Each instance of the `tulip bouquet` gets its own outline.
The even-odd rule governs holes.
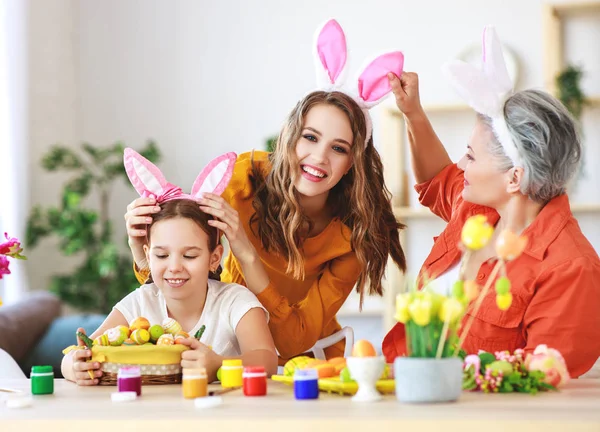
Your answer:
[[[461,233],[461,244],[464,250],[459,269],[459,277],[448,296],[441,295],[435,292],[425,284],[425,289],[417,290],[418,282],[410,291],[397,295],[395,320],[405,324],[408,353],[410,357],[441,358],[457,356],[462,345],[472,325],[475,316],[491,286],[495,281],[496,301],[499,309],[506,310],[511,306],[512,300],[510,280],[506,277],[506,262],[519,256],[527,244],[527,239],[508,229],[502,231],[496,238],[495,248],[498,260],[486,284],[481,289],[475,281],[465,280],[464,270],[473,252],[486,246],[494,234],[494,229],[483,215],[475,215],[466,220]],[[471,316],[462,330],[463,319],[467,310],[471,310]],[[499,272],[501,277],[497,278]]]
[[[0,243],[0,280],[4,278],[2,276],[10,274],[8,257],[16,259],[26,259],[26,257],[22,255],[23,248],[21,246],[20,242],[15,238],[10,238],[6,232],[5,234],[6,242]],[[2,305],[2,301],[0,297],[0,306]]]
[[[512,355],[507,351],[492,353],[484,352],[467,356],[464,361],[463,382],[463,389],[473,391],[481,391],[487,393],[499,393],[518,392],[535,394],[540,391],[555,390],[569,381],[570,377],[564,359],[557,350],[549,348],[545,345],[539,345],[532,354],[525,356],[523,349],[516,349]]]

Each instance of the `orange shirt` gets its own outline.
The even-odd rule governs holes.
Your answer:
[[[512,283],[513,303],[507,311],[498,310],[493,289],[486,295],[463,347],[469,353],[477,353],[479,349],[491,352],[524,348],[527,353],[533,351],[538,344],[545,344],[560,351],[564,357],[572,377],[577,377],[589,370],[600,355],[600,259],[582,232],[571,212],[567,195],[562,195],[550,200],[523,233],[528,239],[528,244],[522,255],[513,262],[507,262],[507,275]],[[463,171],[454,164],[447,167],[431,180],[416,186],[420,202],[448,223],[441,235],[435,239],[434,245],[421,270],[430,275],[441,275],[456,265],[460,259],[461,253],[458,247],[463,224],[471,215],[484,214],[494,226],[500,217],[495,210],[463,201],[462,192],[464,185]],[[383,351],[389,363],[397,356],[406,354],[404,326],[399,323],[387,335],[383,342]],[[482,286],[495,265],[495,259],[481,264],[476,280]]]
[[[282,361],[307,351],[319,340],[336,332],[341,328],[335,316],[355,285],[360,273],[360,265],[350,243],[351,230],[338,219],[334,219],[320,234],[305,241],[303,248],[305,263],[305,280],[297,280],[286,273],[287,259],[264,250],[259,238],[255,236],[249,226],[250,219],[254,212],[252,201],[254,195],[249,178],[251,174],[251,153],[245,153],[238,156],[231,181],[222,195],[237,212],[247,234],[257,251],[270,279],[270,283],[257,297],[270,314],[269,326],[277,349],[281,357]],[[221,281],[246,285],[239,262],[230,251],[224,263]],[[267,152],[254,151],[254,161],[262,171],[267,172],[271,169]],[[345,343],[343,340],[324,351],[328,358],[343,356]],[[148,271],[135,271],[141,284],[148,278]]]

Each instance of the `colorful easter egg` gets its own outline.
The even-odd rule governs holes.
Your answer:
[[[110,344],[108,338],[109,337],[105,334],[102,334],[94,339],[93,343],[94,345],[105,346],[109,346]]]
[[[143,317],[138,317],[131,322],[129,327],[132,332],[135,330],[140,329],[148,330],[151,326],[149,320]]]
[[[131,331],[129,327],[124,325],[121,325],[117,327],[120,328],[122,332],[124,332],[126,336],[126,338],[129,338]]]
[[[487,217],[483,215],[475,215],[470,217],[469,217],[463,226],[461,233],[461,241],[465,247],[471,250],[478,250],[484,247],[489,241],[495,229],[488,223]]]
[[[150,337],[150,341],[154,343],[164,334],[164,330],[162,326],[158,324],[154,324],[156,325],[152,325],[149,329]]]
[[[479,296],[480,292],[480,287],[476,282],[471,280],[467,280],[464,284],[464,288],[465,294],[466,297],[469,302],[474,300]]]
[[[131,337],[131,338],[136,344],[141,345],[145,344],[145,343],[149,342],[150,338],[150,335],[148,331],[144,329],[137,329],[132,332]]]
[[[287,361],[284,366],[284,376],[293,376],[296,369],[303,369],[306,365],[312,358],[307,356],[298,356]]]
[[[127,333],[123,332],[121,328],[117,327],[109,329],[106,333],[106,335],[108,339],[111,346],[118,346],[122,345],[125,340],[126,338],[127,340]]]
[[[176,344],[180,344],[182,340],[184,340],[190,337],[190,335],[186,332],[182,331],[178,333],[177,333],[174,338],[174,343]]]
[[[164,332],[172,335],[176,335],[178,333],[182,331],[182,327],[177,321],[172,318],[167,318],[163,321],[162,325]]]
[[[507,229],[506,229],[501,232],[496,241],[496,252],[499,258],[505,261],[513,260],[522,254],[528,242],[527,237],[519,236],[513,232]]]
[[[163,334],[157,341],[156,345],[174,345],[174,338],[172,334],[170,334],[166,333],[168,334]]]
[[[377,355],[374,347],[369,341],[365,340],[359,340],[353,345],[352,356],[355,357],[373,357]]]
[[[131,339],[129,338],[123,342],[123,346],[130,346],[137,345],[137,343]]]

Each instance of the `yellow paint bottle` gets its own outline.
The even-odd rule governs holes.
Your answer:
[[[221,384],[223,388],[242,387],[243,385],[243,367],[241,359],[226,359],[228,360],[223,360],[221,370]]]
[[[206,370],[205,368],[193,368],[195,369],[184,368],[182,374],[182,389],[184,398],[192,399],[207,396],[208,390],[208,386]]]

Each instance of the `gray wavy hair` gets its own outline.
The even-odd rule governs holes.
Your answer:
[[[524,90],[516,93],[507,99],[504,108],[504,114],[509,131],[523,163],[524,175],[520,191],[536,202],[545,203],[557,196],[565,193],[567,184],[577,171],[580,163],[582,148],[577,123],[562,103],[548,93],[537,90]],[[513,163],[506,155],[502,146],[495,137],[490,144],[489,149],[498,162],[498,169],[505,171],[513,167]],[[490,117],[479,115],[479,119],[492,130]]]

